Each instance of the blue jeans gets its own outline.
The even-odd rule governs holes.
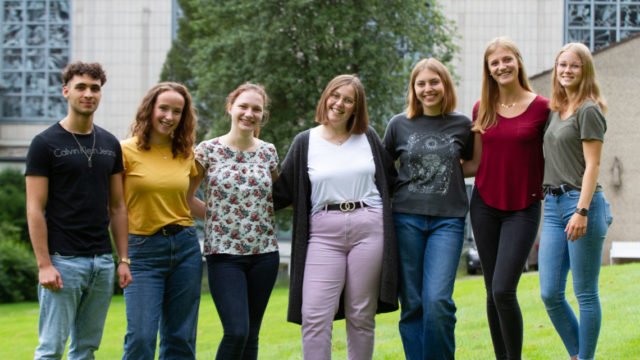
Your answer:
[[[258,351],[259,333],[263,316],[270,296],[276,280],[279,266],[279,252],[273,252],[257,255],[239,255],[217,254],[207,256],[208,278],[210,291],[223,327],[224,334],[217,351],[216,359],[224,360],[243,359],[257,359]]]
[[[129,256],[131,260],[131,273],[134,280],[124,291],[126,305],[127,331],[124,341],[124,350],[123,359],[154,359],[158,329],[160,333],[159,359],[196,359],[196,335],[202,276],[202,257],[195,227],[186,227],[174,235],[165,236],[160,233],[148,236],[129,234]]]
[[[589,208],[587,230],[584,236],[575,241],[568,241],[564,230],[568,222],[573,215],[581,192],[573,190],[559,196],[547,195],[545,201],[543,226],[539,251],[539,274],[541,293],[546,309],[570,356],[578,355],[579,359],[594,359],[601,322],[601,309],[598,288],[598,281],[601,264],[603,245],[607,231],[612,219],[609,205],[602,192],[595,192]],[[579,306],[579,323],[565,296],[566,281],[570,269],[572,273],[574,290]]]
[[[99,347],[107,314],[113,291],[115,267],[111,253],[91,257],[51,255],[51,260],[53,265],[61,275],[64,287],[56,292],[38,286],[38,294],[40,306],[39,329],[39,343],[36,349],[34,359],[62,359],[66,342],[70,335],[71,339],[67,359],[94,359],[94,353]]]
[[[406,359],[454,359],[455,351],[455,341],[454,332],[456,320],[456,307],[452,298],[456,274],[462,248],[465,221],[464,217],[443,217],[398,213],[394,213],[394,220],[399,251],[401,316],[399,327],[405,353]]]

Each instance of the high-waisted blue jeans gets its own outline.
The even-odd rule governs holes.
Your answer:
[[[612,219],[609,205],[602,192],[595,192],[589,210],[586,235],[574,241],[568,241],[564,230],[575,211],[580,195],[579,191],[572,190],[559,196],[547,195],[545,199],[544,218],[539,253],[539,274],[541,293],[546,309],[570,356],[578,355],[579,359],[594,359],[596,346],[601,323],[601,311],[598,288],[598,281],[601,264],[603,245],[607,231]],[[570,269],[572,273],[574,290],[579,306],[580,322],[565,297],[566,280]]]
[[[456,307],[452,297],[457,269],[462,249],[465,221],[465,217],[444,217],[402,213],[394,213],[394,219],[399,252],[400,274],[400,301],[402,309],[399,328],[405,353],[406,360],[418,360],[429,359],[446,360],[455,358],[455,341]]]

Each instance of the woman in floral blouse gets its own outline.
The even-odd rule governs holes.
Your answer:
[[[205,219],[205,230],[204,252],[207,260],[209,287],[224,329],[224,334],[217,352],[217,359],[257,359],[258,339],[262,318],[277,276],[279,261],[279,255],[274,229],[274,217],[272,199],[272,182],[277,175],[278,156],[274,145],[258,139],[260,127],[268,118],[268,98],[263,86],[245,83],[227,96],[226,109],[231,118],[231,129],[227,134],[201,143],[197,146],[195,153],[198,170],[197,181],[205,179],[205,205],[193,203],[194,215]],[[190,194],[190,200],[196,199]]]

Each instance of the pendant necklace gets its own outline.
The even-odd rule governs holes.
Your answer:
[[[501,103],[499,104],[502,108],[507,109],[509,109],[516,105],[516,102],[512,102],[514,103],[507,104]]]
[[[92,166],[92,157],[95,151],[96,137],[95,129],[93,128],[92,127],[93,137],[93,142],[91,150],[89,154],[85,151],[85,147],[82,146],[78,140],[73,132],[69,131],[73,137],[82,153],[84,154],[87,159],[88,163],[88,167],[91,168]]]

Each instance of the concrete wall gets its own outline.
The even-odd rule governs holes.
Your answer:
[[[605,136],[599,180],[612,207],[614,221],[609,230],[603,258],[607,260],[611,241],[640,241],[640,224],[638,212],[638,205],[640,198],[640,133],[638,127],[640,123],[640,103],[638,95],[640,88],[640,67],[637,61],[637,54],[640,54],[640,35],[596,52],[594,58],[598,81],[609,108],[606,116],[608,128]],[[532,82],[536,89],[544,96],[550,96],[551,71],[547,71],[533,77]],[[553,51],[559,51],[560,46]]]
[[[173,12],[171,0],[111,0],[107,1],[83,0],[73,0],[72,25],[71,61],[101,62],[107,73],[107,82],[104,88],[102,100],[94,119],[96,123],[112,132],[119,138],[125,137],[138,105],[147,90],[157,82],[167,53],[171,46],[172,36],[172,16]],[[0,124],[0,157],[24,157],[32,138],[51,124]]]
[[[459,80],[457,89],[459,101],[458,110],[470,116],[473,105],[480,97],[482,77],[483,56],[486,45],[490,40],[498,36],[507,36],[516,42],[522,53],[527,74],[532,75],[549,68],[553,64],[554,51],[563,45],[563,20],[564,0],[440,0],[445,15],[456,22],[460,38],[456,42],[461,49],[454,67]]]

